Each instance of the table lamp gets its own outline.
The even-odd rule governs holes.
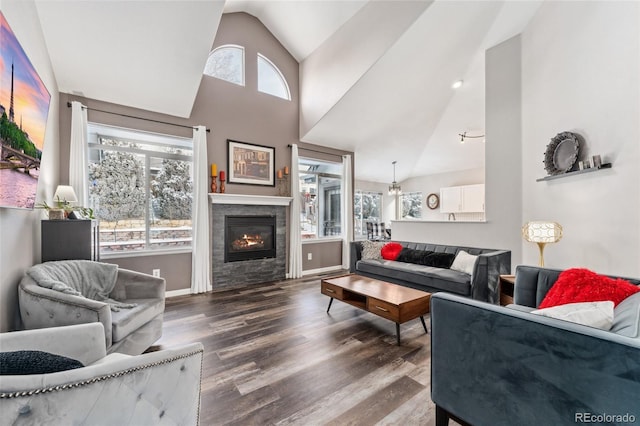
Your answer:
[[[525,240],[532,242],[537,243],[539,248],[539,266],[543,267],[544,265],[543,251],[546,244],[558,242],[562,237],[562,233],[563,231],[561,225],[555,222],[545,221],[532,221],[525,224],[522,228],[522,233]]]

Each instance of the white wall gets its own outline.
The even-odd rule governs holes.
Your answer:
[[[434,193],[440,196],[440,188],[455,186],[485,183],[485,168],[476,168],[467,170],[427,175],[411,178],[406,180],[401,183],[403,192],[422,192],[423,198],[422,220],[447,220],[448,215],[440,212],[440,207],[433,210],[429,209],[426,205],[426,198],[430,193]],[[464,214],[456,216],[461,218]]]
[[[51,66],[35,5],[33,0],[1,0],[2,12],[51,95],[51,101],[45,136],[44,148],[36,201],[38,203],[44,200],[51,201],[58,181],[58,148],[59,144],[58,127],[58,88]],[[40,210],[34,211],[0,208],[0,331],[15,329],[18,315],[17,284],[26,269],[40,260],[40,220],[44,213]]]
[[[415,241],[486,248],[509,249],[512,253],[512,267],[519,263],[521,256],[521,185],[521,121],[520,40],[519,36],[504,42],[486,52],[485,71],[486,86],[485,113],[486,137],[485,156],[485,191],[486,223],[436,222],[416,222],[398,221],[393,224],[393,239],[407,241]]]
[[[564,227],[564,237],[559,243],[547,246],[545,253],[545,263],[547,267],[565,268],[577,266],[586,267],[599,272],[640,277],[640,85],[640,4],[636,2],[595,1],[591,2],[545,2],[522,35],[523,149],[522,165],[523,185],[523,221],[545,219],[558,221]],[[613,169],[546,182],[534,181],[546,174],[542,165],[543,154],[550,138],[563,131],[576,132],[585,138],[587,155],[599,154],[613,165]],[[537,263],[537,246],[523,242],[523,263],[533,264]]]

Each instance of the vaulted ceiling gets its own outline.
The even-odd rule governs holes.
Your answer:
[[[293,1],[247,0],[208,1],[203,0],[133,1],[35,0],[60,91],[181,117],[190,115],[208,53],[213,42],[222,13],[243,11],[257,17],[301,64],[301,141],[355,152],[357,179],[389,183],[392,177],[392,161],[397,160],[397,180],[401,181],[409,177],[484,167],[484,144],[491,143],[490,136],[460,142],[459,134],[484,135],[484,50],[522,32],[542,1],[407,1],[397,0],[343,1],[299,0]],[[462,88],[454,89],[450,86],[457,80],[464,80]]]

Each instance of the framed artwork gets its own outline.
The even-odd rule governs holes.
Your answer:
[[[233,183],[268,186],[275,186],[275,148],[231,140],[227,139],[228,155],[227,163],[228,177],[228,183]]]

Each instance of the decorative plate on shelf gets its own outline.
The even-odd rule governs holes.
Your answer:
[[[568,172],[574,165],[578,157],[579,151],[579,143],[577,134],[570,132],[561,132],[556,135],[546,147],[544,159],[544,167],[549,175],[556,175]]]
[[[428,195],[426,199],[426,203],[429,209],[436,209],[439,205],[439,197],[436,193],[432,193]]]

